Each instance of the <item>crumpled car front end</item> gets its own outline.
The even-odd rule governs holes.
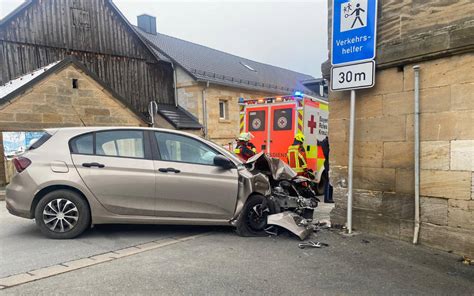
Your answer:
[[[312,232],[312,222],[314,210],[317,207],[319,200],[309,184],[313,181],[306,178],[299,176],[284,162],[277,158],[273,158],[269,157],[263,153],[259,153],[248,160],[245,164],[245,169],[240,170],[239,187],[239,197],[236,209],[236,213],[231,222],[234,226],[239,226],[239,223],[244,223],[246,217],[243,217],[247,200],[254,194],[258,194],[265,197],[264,203],[267,205],[266,216],[266,225],[275,225],[286,229],[294,234],[303,240]],[[259,209],[255,207],[249,210],[257,212]]]

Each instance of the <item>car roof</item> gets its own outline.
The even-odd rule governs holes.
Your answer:
[[[172,129],[160,128],[145,127],[129,126],[97,126],[93,127],[73,127],[57,128],[53,128],[45,129],[46,132],[53,135],[60,132],[62,137],[70,138],[89,132],[103,131],[112,130],[125,130],[123,129],[132,130],[148,130],[165,132],[172,133],[194,138],[211,144],[222,152],[225,151],[226,154],[234,160],[234,162],[241,163],[241,160],[220,145],[191,133],[186,132]]]
[[[199,136],[193,134],[172,129],[160,128],[145,127],[129,126],[90,126],[86,127],[76,127],[54,128],[49,128],[44,130],[51,134],[58,132],[64,133],[77,134],[96,131],[107,130],[127,129],[130,130],[136,129],[137,130],[152,130],[157,131],[172,132],[177,134],[190,135],[199,138]]]

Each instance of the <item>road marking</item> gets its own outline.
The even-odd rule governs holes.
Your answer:
[[[0,290],[50,277],[64,273],[99,264],[111,261],[156,249],[198,238],[204,236],[209,235],[211,232],[189,236],[181,238],[170,238],[159,240],[149,242],[101,254],[95,255],[80,259],[64,262],[59,264],[38,269],[2,278],[0,278]]]

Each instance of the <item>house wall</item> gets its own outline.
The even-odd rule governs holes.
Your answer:
[[[209,139],[221,145],[227,145],[233,142],[239,134],[239,98],[252,99],[269,96],[273,96],[276,94],[248,90],[218,85],[210,83],[208,88],[203,82],[199,83],[182,70],[177,72],[178,82],[178,104],[198,118],[202,125],[204,122],[202,103],[203,91],[206,102],[207,109],[208,135]],[[228,105],[228,119],[219,119],[219,100],[226,100]]]
[[[56,73],[50,75],[20,95],[0,106],[0,136],[2,131],[32,131],[56,127],[91,126],[109,126],[113,125],[128,126],[148,126],[145,122],[117,99],[105,90],[91,78],[73,65],[69,65]],[[0,186],[5,184],[6,180],[3,152],[3,147],[0,143]],[[78,79],[78,89],[72,89],[72,79]]]
[[[421,92],[420,136],[421,140],[421,220],[420,243],[464,255],[474,256],[474,195],[473,191],[474,128],[474,26],[472,19],[474,8],[472,1],[379,1],[378,49],[376,83],[374,88],[357,91],[355,137],[353,225],[356,230],[370,232],[408,241],[413,240],[414,216],[414,178],[413,91],[414,87],[413,68],[415,64],[420,65]],[[348,156],[349,92],[330,92],[329,101],[331,110],[329,124],[329,138],[331,143],[330,172],[336,205],[331,215],[332,222],[338,224],[346,223],[347,195],[347,160]],[[327,62],[322,68],[328,74]]]

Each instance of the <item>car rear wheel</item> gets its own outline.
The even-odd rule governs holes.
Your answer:
[[[261,195],[252,195],[247,201],[241,213],[238,225],[236,230],[239,235],[244,236],[257,236],[266,235],[265,230],[267,226],[267,217],[275,212],[274,208],[271,203],[268,199]]]
[[[88,227],[90,223],[90,210],[84,198],[75,192],[68,190],[56,190],[45,195],[38,203],[35,209],[35,220],[42,233],[51,238],[56,239],[68,239],[76,237],[85,231]]]

